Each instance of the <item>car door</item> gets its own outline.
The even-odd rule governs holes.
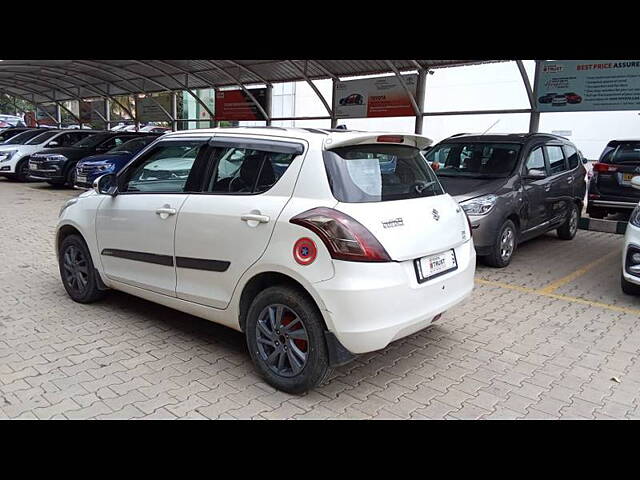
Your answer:
[[[574,177],[569,172],[567,161],[561,144],[551,143],[545,144],[545,149],[548,161],[550,190],[547,200],[549,219],[552,224],[559,223],[566,218],[569,204],[573,201],[573,185]]]
[[[118,195],[104,199],[98,210],[96,220],[96,234],[104,273],[111,279],[166,295],[175,296],[176,277],[174,263],[174,237],[177,215],[187,198],[194,164],[206,143],[206,139],[193,140],[169,140],[159,143],[130,164],[118,177]]]
[[[177,296],[182,299],[218,308],[226,308],[242,274],[258,260],[267,247],[277,219],[292,194],[305,147],[302,141],[285,141],[275,139],[215,136],[211,143],[210,166],[200,194],[189,196],[179,213],[175,238],[175,246],[177,281]]]
[[[544,149],[542,145],[531,147],[525,161],[523,175],[523,218],[523,233],[531,232],[547,223],[549,219],[549,211],[546,200],[548,196],[551,187],[549,182],[547,164]]]

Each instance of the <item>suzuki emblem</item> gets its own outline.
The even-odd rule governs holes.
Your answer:
[[[432,213],[434,220],[439,221],[440,216],[438,211],[435,208],[434,210],[433,208]]]

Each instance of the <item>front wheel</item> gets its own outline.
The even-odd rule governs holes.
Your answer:
[[[89,251],[83,239],[78,235],[70,235],[65,238],[60,246],[59,255],[59,268],[64,288],[73,300],[80,303],[90,303],[100,299],[105,295],[105,291],[98,288],[95,270]]]
[[[247,343],[250,355],[259,372],[272,387],[288,393],[297,394],[303,393],[320,384],[330,373],[328,354],[324,336],[324,324],[316,307],[308,297],[296,289],[286,286],[274,286],[266,289],[258,294],[253,301],[247,313],[246,331]]]
[[[15,181],[26,182],[29,178],[29,169],[28,162],[26,159],[23,159],[16,167]]]
[[[515,224],[510,220],[506,220],[505,222],[499,230],[493,246],[490,253],[483,258],[484,263],[492,267],[503,268],[509,265],[517,245],[517,230]]]
[[[76,180],[76,170],[75,165],[72,165],[68,170],[65,179],[64,186],[71,188],[73,188],[75,184]]]
[[[563,225],[557,229],[557,233],[559,238],[565,240],[571,240],[575,237],[578,228],[579,214],[577,205],[573,204],[572,205],[567,219]]]

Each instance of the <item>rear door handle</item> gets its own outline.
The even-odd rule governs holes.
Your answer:
[[[248,213],[249,214],[242,214],[241,216],[241,220],[244,221],[248,221],[246,222],[252,221],[262,223],[267,223],[270,221],[270,217],[265,215]]]

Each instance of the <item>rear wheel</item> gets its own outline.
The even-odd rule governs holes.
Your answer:
[[[507,219],[500,229],[493,245],[491,252],[483,258],[484,263],[492,267],[501,268],[505,267],[509,264],[517,246],[517,229],[513,221]]]
[[[578,226],[579,216],[578,209],[577,205],[573,204],[568,217],[564,224],[556,230],[559,238],[565,240],[572,240],[575,236],[577,232]]]
[[[275,286],[266,289],[258,294],[253,301],[247,313],[246,332],[248,348],[252,359],[259,372],[271,386],[288,393],[297,394],[303,393],[313,388],[322,382],[330,373],[328,354],[324,336],[324,324],[316,307],[308,297],[297,290],[286,286]]]
[[[624,277],[625,276],[621,275],[621,287],[624,293],[630,295],[640,295],[640,285],[635,284],[627,281]]]
[[[60,247],[59,254],[59,267],[60,273],[65,290],[74,301],[81,303],[90,303],[100,299],[105,295],[105,291],[98,288],[95,269],[88,249],[83,239],[78,235],[69,235],[63,241]]]

